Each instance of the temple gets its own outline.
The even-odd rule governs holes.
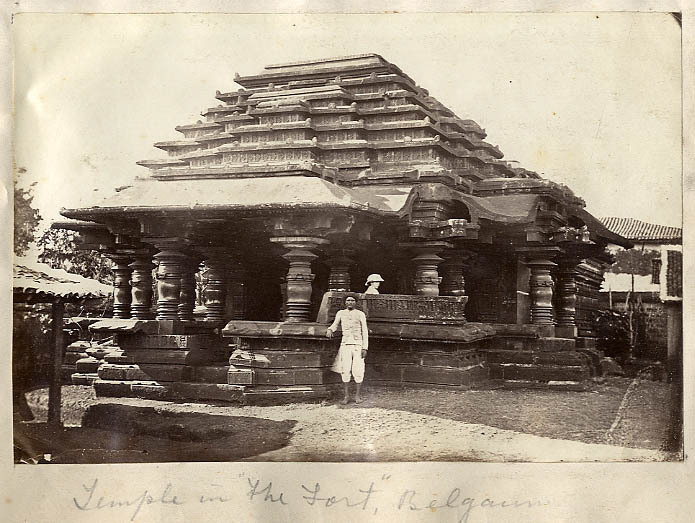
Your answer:
[[[459,118],[396,66],[375,53],[267,66],[259,75],[235,76],[240,90],[215,93],[220,104],[203,111],[204,120],[176,127],[181,139],[154,143],[167,157],[137,162],[150,173],[96,206],[61,211],[69,219],[57,226],[80,231],[84,248],[98,250],[111,259],[115,276],[113,318],[92,324],[93,331],[116,333],[118,346],[99,367],[94,386],[100,395],[238,401],[260,398],[282,401],[324,397],[340,377],[328,370],[339,344],[324,334],[348,292],[358,293],[358,306],[367,313],[370,335],[366,382],[373,384],[463,387],[491,382],[579,387],[600,368],[591,327],[591,311],[597,307],[603,269],[610,263],[606,244],[631,245],[627,240],[607,230],[569,189],[504,160],[498,147],[485,141],[486,132],[472,120]],[[379,273],[385,280],[378,295],[362,294],[369,273]]]

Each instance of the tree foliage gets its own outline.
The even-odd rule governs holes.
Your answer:
[[[60,268],[72,273],[95,279],[108,284],[112,283],[112,274],[109,261],[96,251],[78,250],[77,233],[62,229],[48,229],[37,242],[40,249],[39,261],[47,264],[54,268]]]
[[[32,189],[33,183],[28,190],[18,187],[15,179],[14,188],[14,251],[16,255],[21,256],[27,252],[29,246],[35,239],[35,233],[41,219],[39,211],[32,207],[33,199]]]

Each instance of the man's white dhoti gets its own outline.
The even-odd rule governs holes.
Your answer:
[[[355,309],[350,310],[346,309],[338,311],[334,322],[328,329],[334,333],[339,324],[342,330],[342,338],[340,347],[331,369],[334,372],[340,373],[343,383],[349,383],[352,374],[356,383],[362,383],[364,377],[365,367],[361,352],[368,349],[368,333],[366,321],[366,317],[363,312]]]
[[[341,378],[344,383],[349,383],[352,374],[356,383],[362,383],[364,377],[365,367],[364,359],[361,357],[362,345],[351,345],[341,344],[337,355],[331,368],[332,371],[341,374]]]

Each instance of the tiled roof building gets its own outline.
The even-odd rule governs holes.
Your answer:
[[[639,242],[643,241],[663,243],[680,243],[682,240],[682,228],[673,227],[645,222],[633,218],[611,217],[599,218],[606,228],[613,232],[630,240]]]

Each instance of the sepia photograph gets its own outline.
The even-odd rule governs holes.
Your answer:
[[[97,463],[209,461],[372,462],[397,461],[553,462],[682,461],[682,357],[681,16],[676,13],[619,13],[319,15],[168,14],[158,15],[17,14],[13,21],[15,56],[15,163],[12,374],[14,463]]]

